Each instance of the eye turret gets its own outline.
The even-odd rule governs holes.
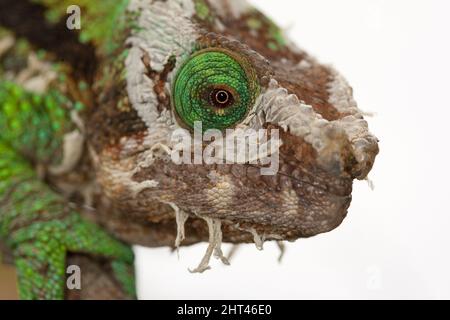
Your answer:
[[[201,121],[203,129],[217,129],[221,130],[232,126],[243,120],[253,105],[259,92],[259,86],[254,69],[247,61],[234,52],[218,48],[209,48],[194,53],[181,67],[177,74],[173,88],[173,102],[175,110],[180,119],[189,127],[194,128],[194,121]]]

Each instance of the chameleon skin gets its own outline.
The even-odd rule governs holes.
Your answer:
[[[80,263],[87,282],[106,277],[100,284],[84,283],[79,298],[100,297],[105,287],[111,287],[123,297],[134,297],[134,281],[131,268],[132,255],[128,245],[137,244],[149,247],[188,245],[204,241],[209,242],[207,253],[196,271],[204,271],[213,252],[221,256],[220,243],[256,243],[261,247],[263,240],[294,240],[328,232],[339,226],[345,217],[351,201],[353,179],[365,179],[373,166],[378,150],[377,138],[369,132],[368,125],[352,96],[352,89],[341,75],[330,66],[323,65],[293,44],[269,18],[242,0],[182,0],[66,1],[46,0],[26,1],[4,0],[0,4],[0,22],[18,37],[24,37],[30,42],[32,50],[47,51],[46,62],[60,64],[63,75],[52,82],[47,90],[36,95],[14,87],[31,85],[19,77],[23,70],[15,70],[20,63],[9,63],[12,53],[2,63],[7,70],[1,75],[17,84],[5,82],[1,112],[8,115],[2,123],[2,171],[1,216],[2,238],[13,251],[18,268],[21,296],[27,298],[77,298],[72,292],[63,292],[63,269],[66,264]],[[280,131],[279,172],[272,176],[262,176],[258,168],[248,164],[176,165],[166,156],[174,146],[170,136],[177,129],[190,126],[194,119],[202,119],[210,128],[275,129]],[[236,113],[223,110],[215,116],[203,111],[210,107],[200,84],[209,72],[215,75],[214,85],[222,85],[229,92],[238,91]],[[82,31],[69,31],[65,26],[66,6],[77,3],[82,8]],[[219,58],[226,67],[235,66],[237,81],[226,73],[213,71],[217,53],[227,53]],[[65,141],[75,131],[85,140],[78,151],[65,147]],[[65,163],[67,152],[76,160],[61,174],[55,174],[53,168]],[[200,62],[202,73],[195,72],[194,62]]]
[[[114,272],[130,297],[135,296],[133,275],[129,272],[133,262],[133,254],[129,247],[113,239],[96,225],[85,220],[74,209],[69,206],[64,198],[53,191],[40,179],[32,168],[32,162],[43,165],[51,163],[55,153],[61,148],[63,134],[67,128],[72,126],[67,108],[68,100],[59,93],[50,91],[44,95],[28,93],[18,86],[9,82],[0,82],[0,129],[2,133],[0,140],[0,237],[4,239],[13,252],[19,280],[19,294],[22,299],[64,299],[65,283],[66,257],[67,251],[98,255],[112,260]]]
[[[193,128],[195,121],[202,121],[204,129],[225,129],[242,120],[247,113],[253,103],[258,91],[255,75],[252,71],[246,71],[244,66],[224,52],[216,51],[201,51],[189,58],[188,62],[183,66],[177,76],[174,87],[174,104],[179,116],[185,121],[187,125]],[[224,109],[218,110],[208,107],[209,101],[207,92],[205,97],[204,92],[215,86],[225,86],[235,93],[234,104]]]
[[[69,101],[57,91],[49,92],[45,95],[31,94],[27,92],[22,88],[10,82],[2,82],[0,85],[0,104],[2,115],[0,122],[0,127],[2,131],[1,139],[4,143],[8,143],[14,150],[38,163],[50,163],[61,147],[62,139],[65,132],[69,131],[73,124],[68,120],[69,116],[68,107]],[[33,131],[26,125],[31,124]]]

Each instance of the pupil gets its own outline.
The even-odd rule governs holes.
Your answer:
[[[229,97],[227,92],[223,90],[221,90],[217,92],[216,97],[217,102],[220,102],[218,103],[223,104],[227,102]]]
[[[210,105],[220,109],[224,109],[234,104],[235,100],[233,94],[229,91],[225,89],[221,88],[213,88],[209,93],[209,95],[207,99],[209,100]]]

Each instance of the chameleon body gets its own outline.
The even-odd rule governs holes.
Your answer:
[[[212,254],[226,262],[219,247],[222,242],[241,243],[255,242],[259,245],[266,240],[294,240],[330,231],[342,222],[350,204],[353,179],[366,179],[378,152],[377,140],[368,130],[368,125],[353,99],[351,86],[332,67],[323,65],[295,46],[272,21],[242,0],[190,0],[14,1],[4,0],[0,6],[0,25],[5,28],[0,35],[0,133],[0,236],[6,254],[17,268],[20,297],[26,299],[135,298],[132,243],[151,247],[188,245],[208,240],[208,251],[195,271],[203,272]],[[182,127],[191,133],[195,121],[201,121],[206,129],[276,129],[280,131],[279,170],[275,175],[262,175],[259,168],[249,163],[221,164],[175,164],[169,155],[174,146],[173,133]],[[66,267],[70,264],[80,265],[82,272],[82,290],[66,290]],[[66,8],[73,4],[81,8],[81,31],[66,29]]]

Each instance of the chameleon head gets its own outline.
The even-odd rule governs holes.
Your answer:
[[[138,27],[130,29],[124,63],[123,90],[101,105],[93,116],[91,140],[100,183],[111,201],[127,215],[154,222],[189,216],[200,234],[207,234],[206,224],[194,223],[200,219],[221,221],[224,241],[240,242],[253,241],[255,234],[266,239],[289,240],[311,236],[334,229],[341,223],[350,204],[353,179],[365,179],[378,152],[377,139],[369,133],[367,124],[352,97],[352,90],[343,78],[331,67],[322,65],[292,44],[268,18],[242,1],[223,0],[219,1],[190,0],[145,1],[131,0],[128,9]],[[193,137],[196,122],[202,125],[201,134],[213,130],[226,138],[227,129],[240,129],[246,132],[267,132],[269,138],[278,135],[279,140],[269,139],[274,149],[266,154],[272,161],[264,162],[259,152],[244,161],[233,161],[223,152],[219,158],[230,161],[223,163],[219,161],[192,163],[199,149],[202,156],[210,144],[203,142],[181,155],[190,161],[174,162],[173,155],[177,147],[176,133],[184,132]],[[263,140],[253,140],[257,151],[264,147]],[[271,174],[264,174],[260,168],[275,167]],[[106,125],[97,124],[106,116],[110,119]]]

